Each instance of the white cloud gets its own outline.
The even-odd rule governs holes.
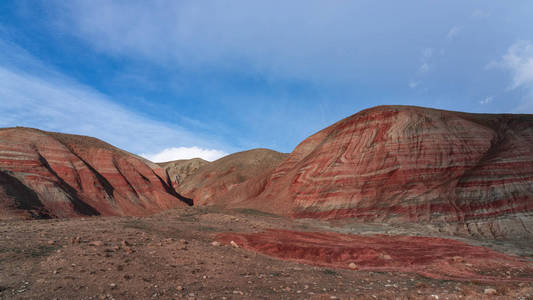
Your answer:
[[[420,81],[410,80],[408,84],[408,86],[412,89],[416,88],[420,83]]]
[[[430,69],[430,67],[428,63],[426,62],[425,62],[420,66],[419,71],[421,73],[425,73],[429,71]]]
[[[385,9],[380,9],[381,5],[363,1],[322,1],[318,0],[274,1],[249,1],[245,0],[221,1],[142,1],[138,0],[122,1],[101,0],[83,1],[56,1],[46,1],[46,8],[53,17],[57,30],[81,39],[100,52],[121,57],[128,56],[138,60],[145,60],[172,68],[203,71],[213,69],[233,70],[274,79],[306,80],[322,85],[330,83],[353,83],[355,79],[369,79],[367,69],[389,69],[391,65],[398,64],[398,59],[390,53],[391,47],[398,49],[408,49],[419,42],[433,38],[442,15],[441,9],[449,4],[390,2]],[[434,22],[427,23],[429,14],[435,16]],[[410,66],[404,65],[401,70],[410,73]],[[413,22],[402,22],[407,17]],[[420,28],[421,21],[427,24]]]
[[[447,38],[451,40],[451,39],[455,38],[458,34],[460,32],[461,28],[457,26],[453,26],[449,31],[447,34]]]
[[[493,96],[488,96],[490,97],[487,97],[484,99],[480,101],[480,104],[484,105],[492,102],[494,98]]]
[[[430,62],[432,58],[434,53],[434,49],[427,47],[429,48],[424,48],[421,53],[420,63],[421,63],[418,69],[418,74],[423,74],[429,72],[430,68]]]
[[[513,82],[511,88],[515,89],[522,86],[533,88],[533,44],[529,41],[519,41],[512,45],[507,52],[502,58],[501,62],[496,64],[503,68],[508,70],[511,73]]]
[[[515,110],[515,112],[522,113],[533,113],[533,44],[529,41],[522,40],[515,43],[509,47],[506,54],[501,57],[500,61],[492,62],[486,68],[500,68],[506,70],[511,76],[511,80],[512,82],[509,88],[511,90],[522,88],[527,91],[526,95],[522,102]]]
[[[210,141],[210,137],[202,137],[182,127],[153,120],[115,103],[107,96],[87,86],[78,83],[44,65],[14,45],[10,45],[0,40],[0,51],[6,54],[0,58],[0,127],[19,126],[33,127],[45,130],[79,134],[97,137],[118,147],[134,153],[155,152],[177,145],[196,145],[200,147],[220,147]],[[9,63],[15,61],[16,66],[22,66],[25,72]],[[6,56],[10,54],[17,55],[15,58]]]
[[[148,154],[144,153],[140,155],[154,162],[164,162],[183,159],[201,158],[208,161],[213,161],[225,156],[228,154],[223,151],[214,149],[205,149],[194,146],[192,147],[178,147],[168,148],[158,153],[152,154]]]

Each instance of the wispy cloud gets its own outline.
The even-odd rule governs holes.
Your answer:
[[[493,96],[489,96],[482,100],[480,100],[480,104],[484,105],[487,104],[491,103],[492,102],[494,98]]]
[[[213,149],[205,149],[197,147],[175,147],[171,148],[168,148],[158,153],[152,154],[145,153],[139,154],[142,156],[154,162],[164,162],[183,159],[201,158],[208,161],[213,161],[218,159],[227,155],[228,153],[219,150]]]
[[[453,26],[448,32],[446,37],[450,40],[455,38],[459,33],[461,29],[461,27],[457,26]]]
[[[199,136],[182,127],[153,120],[115,103],[107,96],[87,86],[78,83],[44,65],[15,45],[0,41],[0,51],[18,56],[9,58],[3,55],[0,61],[0,127],[17,126],[23,126],[34,127],[46,130],[81,134],[97,137],[126,150],[137,153],[152,153],[175,146],[193,146],[215,148],[221,146],[209,141],[209,137]]]
[[[408,86],[412,89],[416,88],[420,83],[419,81],[411,80],[410,80],[408,84]]]
[[[430,69],[429,63],[425,62],[420,66],[418,71],[421,73],[427,73]]]
[[[499,68],[508,72],[511,77],[511,83],[508,90],[515,90],[521,88],[525,89],[527,91],[522,103],[516,110],[518,112],[533,112],[533,44],[529,41],[523,40],[515,43],[509,47],[507,51],[500,60],[492,62],[486,67],[490,69]]]
[[[519,41],[512,45],[508,50],[506,54],[502,57],[501,61],[495,64],[507,70],[511,73],[512,79],[512,84],[511,88],[515,89],[519,87],[524,87],[533,88],[533,44],[529,41]]]
[[[126,2],[120,1],[95,0],[91,1],[54,1],[46,7],[55,13],[54,18],[58,30],[81,39],[100,52],[121,57],[125,56],[146,60],[181,69],[210,69],[236,70],[276,80],[301,80],[321,85],[329,83],[353,85],[354,80],[370,80],[370,76],[377,70],[389,68],[393,65],[402,65],[390,54],[390,49],[404,49],[412,46],[412,40],[427,40],[430,34],[420,28],[417,21],[426,23],[427,18],[441,17],[440,7],[447,7],[447,4],[413,3],[389,3],[386,10],[378,9],[381,5],[366,3],[362,1],[326,1],[314,0],[274,1],[263,2],[242,0],[226,1],[155,1],[149,2],[132,0]],[[410,15],[411,22],[401,21],[404,15]],[[426,24],[432,27],[438,26],[436,21]],[[409,67],[406,63],[404,72],[410,72]],[[404,38],[407,31],[410,38]],[[421,71],[427,70],[427,64]]]
[[[432,48],[427,48],[423,49],[421,57],[421,64],[418,70],[419,73],[427,73],[430,69],[430,61],[433,55],[434,51]]]

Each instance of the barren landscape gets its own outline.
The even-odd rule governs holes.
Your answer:
[[[507,252],[510,256],[499,254],[483,249],[457,248],[457,242],[431,244],[425,241],[409,244],[409,251],[400,257],[395,256],[403,251],[397,243],[398,239],[410,240],[405,235],[420,235],[414,228],[389,228],[377,226],[367,226],[351,240],[335,243],[311,241],[306,244],[282,233],[288,230],[306,233],[315,232],[335,238],[327,232],[347,230],[327,223],[304,220],[296,221],[251,210],[226,211],[213,208],[187,208],[172,210],[148,217],[91,217],[61,220],[5,221],[0,223],[1,240],[0,257],[0,294],[3,299],[226,299],[395,299],[477,299],[496,296],[503,298],[526,299],[533,297],[533,264],[530,260],[533,248],[509,242],[486,243],[500,253]],[[279,241],[261,241],[262,251],[251,251],[248,244],[242,243],[238,233],[258,233],[272,229],[283,230],[279,237],[292,252],[275,246]],[[372,244],[361,243],[361,239],[374,237],[376,233],[387,234]],[[479,240],[461,239],[460,244],[482,245]],[[338,261],[325,261],[331,252],[343,257]],[[283,260],[276,257],[291,254],[295,259]],[[436,260],[427,266],[424,257]],[[340,253],[350,247],[354,247],[350,254]],[[353,258],[356,266],[351,268],[349,264]],[[291,247],[291,241],[301,247]],[[369,254],[370,250],[382,253]],[[278,251],[263,251],[274,248]]]
[[[449,299],[494,297],[533,299],[533,246],[532,242],[533,176],[533,117],[529,115],[470,114],[407,106],[381,106],[359,112],[309,137],[289,155],[262,148],[232,154],[212,162],[195,159],[156,164],[91,137],[48,132],[29,128],[0,129],[0,294],[2,298],[61,299],[373,299],[405,298]]]

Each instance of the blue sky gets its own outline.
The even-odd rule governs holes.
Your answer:
[[[143,155],[153,160],[165,160],[198,156],[211,160],[228,153],[259,147],[288,152],[309,135],[341,119],[371,106],[386,104],[415,105],[472,112],[511,113],[533,113],[533,1],[527,1],[320,1],[311,0],[277,1],[230,0],[226,1],[48,1],[2,0],[0,4],[0,127],[23,126],[95,136],[131,152]]]

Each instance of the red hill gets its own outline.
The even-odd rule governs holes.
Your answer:
[[[28,128],[9,128],[0,130],[0,218],[23,217],[68,217],[84,215],[143,215],[183,205],[189,200],[178,195],[166,182],[166,174],[160,167],[146,160],[112,146],[100,140],[91,137],[54,133]]]
[[[475,234],[494,236],[502,234],[517,236],[531,233],[533,223],[533,115],[472,114],[406,106],[381,106],[362,111],[315,134],[301,143],[284,162],[254,186],[241,186],[232,199],[225,199],[233,206],[248,207],[299,218],[346,219],[364,222],[412,223],[426,223]]]
[[[194,199],[195,205],[218,205],[222,204],[224,199],[230,195],[232,190],[238,186],[245,186],[249,188],[251,185],[251,181],[258,178],[261,179],[281,163],[288,155],[267,149],[254,149],[232,154],[205,165],[200,168],[192,175],[187,177],[179,184],[175,184],[179,193],[190,198]]]

